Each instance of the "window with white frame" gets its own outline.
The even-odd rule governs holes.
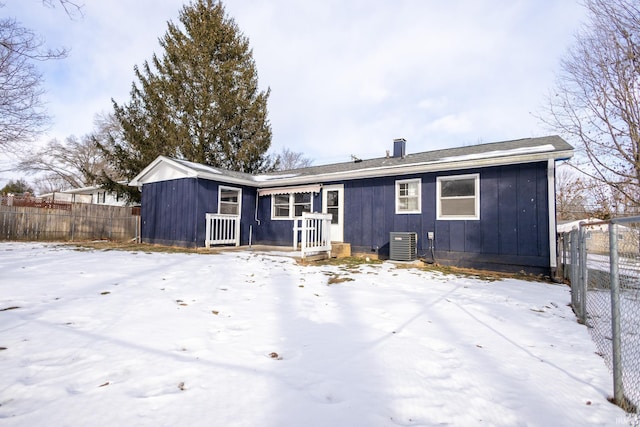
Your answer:
[[[409,180],[402,180],[396,181],[396,214],[421,214],[421,179],[411,179]]]
[[[218,213],[222,214],[239,215],[241,210],[241,190],[237,188],[219,186],[219,190]]]
[[[293,219],[301,217],[303,212],[312,212],[312,192],[305,192],[303,193],[279,194],[272,195],[272,219]]]
[[[479,189],[479,174],[471,174],[467,175],[462,175],[441,177],[437,177],[437,195],[436,199],[437,219],[442,220],[479,220],[480,216]]]

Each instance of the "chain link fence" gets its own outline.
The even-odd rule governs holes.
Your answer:
[[[599,354],[604,358],[613,375],[613,401],[628,412],[634,414],[634,424],[638,425],[637,413],[640,405],[640,217],[631,217],[598,222],[581,223],[579,228],[559,234],[558,247],[560,274],[571,283],[572,305],[577,316],[589,329]]]

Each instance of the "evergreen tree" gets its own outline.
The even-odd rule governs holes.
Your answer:
[[[223,4],[212,0],[194,0],[190,5],[184,6],[179,16],[181,27],[169,21],[167,31],[159,43],[165,52],[161,58],[154,54],[150,63],[145,61],[141,68],[133,68],[139,84],[133,83],[129,103],[120,105],[113,101],[115,118],[121,126],[122,135],[112,140],[108,147],[98,142],[119,175],[131,179],[160,154],[236,171],[251,173],[265,170],[270,167],[270,159],[266,154],[271,142],[271,128],[267,118],[267,103],[269,91],[259,91],[256,67],[248,40],[240,31],[233,19],[227,16]],[[119,190],[116,182],[104,174],[103,182],[110,190]],[[120,191],[128,193],[133,200],[140,195],[120,186]]]
[[[27,192],[33,194],[34,192],[31,186],[25,181],[21,179],[16,180],[11,180],[0,190],[0,194],[12,194],[21,195]]]

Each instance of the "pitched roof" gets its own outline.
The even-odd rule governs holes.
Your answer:
[[[573,156],[573,147],[558,136],[548,136],[474,145],[409,154],[403,157],[384,157],[352,162],[347,162],[253,175],[225,170],[182,160],[159,157],[131,181],[130,185],[140,185],[151,182],[182,177],[195,177],[258,187],[270,187],[282,185],[294,185],[383,176],[403,175],[436,171],[465,169],[488,166],[568,159]]]

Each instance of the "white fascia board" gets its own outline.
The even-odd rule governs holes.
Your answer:
[[[258,187],[254,181],[225,175],[223,173],[219,175],[215,174],[200,173],[195,177],[223,183],[227,184],[231,184],[247,186],[252,187]]]
[[[430,162],[424,162],[405,165],[375,167],[350,171],[328,173],[324,174],[300,176],[293,178],[284,178],[280,180],[272,180],[268,183],[272,186],[297,185],[312,182],[322,182],[393,176],[467,169],[528,163],[543,161],[568,159],[574,155],[571,150],[548,153],[527,154],[497,158],[474,159],[461,161],[445,162],[438,160]],[[259,183],[258,187],[264,187],[266,183]]]
[[[77,194],[81,194],[86,193],[91,194],[92,191],[98,190],[102,188],[101,186],[87,186],[89,187],[84,187],[65,190],[59,191],[57,193]]]
[[[137,175],[129,182],[128,186],[140,187],[147,182],[145,178],[148,176],[151,171],[157,167],[160,163],[165,162],[171,160],[163,156],[159,156],[155,159],[147,166]]]
[[[164,156],[159,156],[150,164],[145,168],[135,177],[130,181],[129,186],[133,186],[140,187],[144,184],[188,177],[194,177],[198,174],[194,170],[187,167]]]
[[[133,186],[140,187],[145,184],[183,178],[200,178],[225,183],[252,186],[256,186],[254,182],[250,180],[228,176],[221,172],[214,170],[210,172],[203,170],[197,170],[186,165],[164,156],[159,156],[136,176],[128,185]]]
[[[474,158],[462,160],[443,161],[440,159],[428,162],[422,162],[404,165],[374,167],[348,171],[336,172],[313,175],[293,175],[283,174],[283,176],[266,179],[264,175],[253,176],[249,179],[228,176],[223,173],[217,173],[195,170],[164,156],[160,156],[136,176],[128,185],[133,186],[140,186],[149,183],[181,178],[199,178],[231,184],[242,185],[259,188],[294,185],[369,178],[406,175],[413,174],[467,169],[527,163],[551,160],[565,160],[573,157],[573,150],[536,153],[528,153],[498,157]]]

